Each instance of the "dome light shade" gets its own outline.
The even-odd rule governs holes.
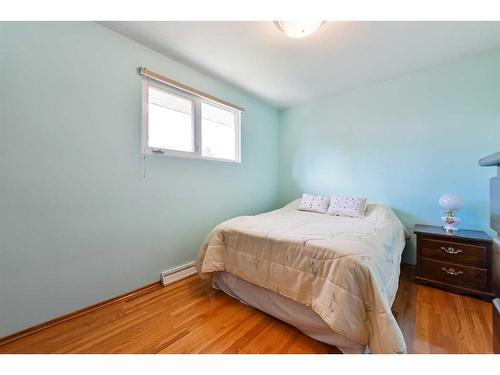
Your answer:
[[[456,211],[460,210],[463,206],[463,199],[457,194],[453,194],[449,193],[441,196],[439,200],[439,204],[443,210],[448,211]]]
[[[326,21],[274,21],[277,28],[291,38],[300,38],[305,37],[312,34],[318,30]]]

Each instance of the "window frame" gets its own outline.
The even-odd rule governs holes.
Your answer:
[[[203,97],[166,84],[145,78],[143,83],[142,98],[142,153],[146,155],[162,155],[187,158],[235,163],[241,163],[241,111]],[[149,124],[149,87],[151,86],[171,94],[190,100],[192,104],[193,129],[194,141],[194,151],[185,151],[151,147],[148,142]],[[201,109],[202,103],[206,103],[234,113],[235,117],[235,159],[231,159],[203,156],[201,148],[202,142],[202,133],[201,129],[202,123],[202,116]]]

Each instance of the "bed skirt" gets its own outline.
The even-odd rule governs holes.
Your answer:
[[[272,291],[250,283],[226,272],[217,272],[213,280],[213,287],[261,311],[295,327],[307,335],[319,341],[336,347],[346,354],[356,354],[365,353],[367,350],[366,346],[358,343],[333,331],[313,310],[286,297],[280,295]]]

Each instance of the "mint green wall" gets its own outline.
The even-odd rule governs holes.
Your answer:
[[[384,202],[394,208],[397,214],[411,232],[415,223],[439,224],[441,213],[437,200],[443,192],[458,192],[464,197],[465,207],[459,214],[463,219],[463,227],[485,229],[489,228],[489,178],[495,174],[495,169],[478,167],[479,158],[500,150],[500,50],[386,81],[372,84],[347,92],[322,98],[289,109],[281,113],[280,136],[280,201],[285,203],[305,192],[367,196],[372,201]],[[416,258],[413,239],[405,249],[404,260],[411,263]]]
[[[278,188],[278,112],[270,106],[228,85],[200,74],[95,23],[3,23],[0,29],[0,337],[156,281],[161,271],[193,260],[201,242],[210,229],[223,220],[237,215],[262,212],[276,207]],[[153,156],[147,158],[145,179],[140,139],[141,103],[141,78],[136,72],[137,66],[143,66],[247,108],[242,117],[242,164]]]

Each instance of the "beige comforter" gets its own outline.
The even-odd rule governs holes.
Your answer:
[[[368,205],[366,218],[349,218],[297,211],[298,200],[280,209],[259,215],[237,217],[222,223],[212,230],[202,245],[196,260],[196,268],[200,274],[218,271],[226,271],[247,281],[292,299],[311,308],[336,332],[368,347],[372,353],[404,353],[406,349],[404,338],[390,309],[397,291],[401,254],[405,244],[405,232],[401,223],[391,209],[383,204]]]

